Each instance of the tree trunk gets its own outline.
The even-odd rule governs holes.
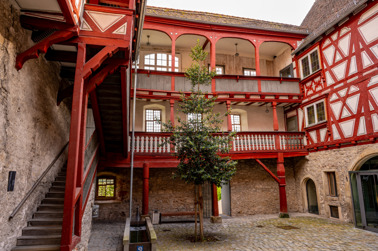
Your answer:
[[[203,198],[202,189],[202,185],[199,185],[198,188],[198,194],[199,206],[199,210],[200,226],[200,237],[201,243],[204,239],[204,235],[203,220]]]
[[[198,199],[197,194],[197,185],[195,185],[194,190],[195,200],[194,198],[195,214],[195,229],[194,240],[196,243],[197,239],[197,208],[198,202],[197,197]]]

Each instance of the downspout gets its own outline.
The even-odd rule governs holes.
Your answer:
[[[146,4],[147,6],[147,0],[141,0],[141,6],[140,17],[138,27],[137,42],[135,50],[135,58],[134,67],[135,71],[134,76],[134,83],[133,104],[133,110],[132,125],[131,146],[131,162],[130,166],[131,170],[130,177],[130,192],[129,211],[129,215],[131,221],[132,215],[132,205],[133,183],[133,175],[134,165],[135,133],[135,119],[136,101],[137,79],[137,74],[138,66],[137,64],[139,55],[140,41],[141,33],[142,33],[145,14]]]

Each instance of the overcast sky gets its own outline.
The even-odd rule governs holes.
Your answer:
[[[186,0],[147,0],[147,5],[152,6],[165,7],[170,8],[187,10],[202,11],[222,14],[256,19],[277,22],[289,24],[300,25],[305,16],[310,9],[315,0],[230,0]]]

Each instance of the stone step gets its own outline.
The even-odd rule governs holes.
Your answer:
[[[54,186],[50,187],[49,193],[50,192],[64,192],[65,190],[65,186]]]
[[[29,226],[46,226],[61,225],[63,220],[63,218],[40,218],[36,219],[32,219],[28,221]]]
[[[63,204],[64,202],[64,198],[46,198],[42,200],[41,204]]]
[[[66,171],[62,171],[62,169],[58,174],[58,176],[66,176]]]
[[[65,181],[55,181],[52,183],[52,187],[59,186],[65,186]]]
[[[55,179],[55,181],[60,181],[65,182],[66,180],[66,176],[57,176]]]
[[[30,226],[26,227],[22,230],[22,234],[25,235],[29,236],[34,235],[38,236],[39,235],[60,235],[62,231],[62,226],[57,225],[54,225],[50,226]]]
[[[60,251],[60,245],[35,245],[33,246],[17,246],[12,249],[12,251],[19,251],[17,250],[24,251]]]
[[[38,211],[56,211],[58,212],[62,211],[63,213],[63,209],[64,205],[62,204],[42,204],[38,207]]]
[[[58,219],[63,218],[63,211],[60,212],[55,210],[56,211],[36,211],[38,212],[34,213],[34,217],[33,217],[34,219],[47,218],[54,218]]]
[[[49,192],[46,194],[46,198],[64,198],[65,193],[63,192],[65,191],[53,192],[49,191],[51,192]]]
[[[32,235],[30,236],[22,236],[17,238],[17,246],[40,245],[59,245],[61,240],[61,235],[50,235],[42,236]]]

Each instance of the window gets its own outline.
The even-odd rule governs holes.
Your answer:
[[[339,218],[339,214],[338,207],[336,206],[330,206],[330,211],[331,217],[335,218]]]
[[[100,177],[98,178],[97,187],[97,199],[111,199],[115,197],[115,178],[113,177]]]
[[[246,76],[256,76],[256,71],[255,69],[247,68],[243,68],[243,75]]]
[[[145,124],[146,132],[161,132],[161,117],[162,111],[158,109],[146,109],[145,114],[145,120],[146,126]]]
[[[201,114],[191,113],[190,112],[187,116],[188,123],[193,126],[196,125],[200,124],[201,122]]]
[[[172,57],[170,54],[162,53],[151,53],[153,54],[148,54],[144,56],[144,69],[148,70],[167,71],[171,71],[172,61]],[[175,60],[175,72],[179,72],[179,59],[176,55]]]
[[[232,127],[232,131],[236,132],[240,132],[241,130],[241,120],[240,115],[235,114],[231,114],[231,121]]]
[[[215,67],[216,75],[221,75],[225,74],[225,66],[223,65],[216,65]],[[211,70],[210,64],[209,63],[208,67],[209,69],[209,73]]]
[[[306,125],[309,126],[313,125],[326,121],[325,105],[324,100],[322,100],[318,102],[305,107],[306,117]]]
[[[293,65],[291,64],[287,66],[281,70],[280,71],[280,77],[294,77],[293,70]]]
[[[302,78],[304,78],[314,73],[320,69],[320,67],[318,51],[316,48],[315,50],[309,53],[300,60],[302,72]]]
[[[287,131],[292,132],[297,132],[298,130],[297,116],[291,116],[293,117],[288,117],[286,120]]]
[[[329,172],[325,173],[327,174],[328,185],[329,191],[329,195],[332,196],[337,196],[337,190],[336,179],[335,172]]]

